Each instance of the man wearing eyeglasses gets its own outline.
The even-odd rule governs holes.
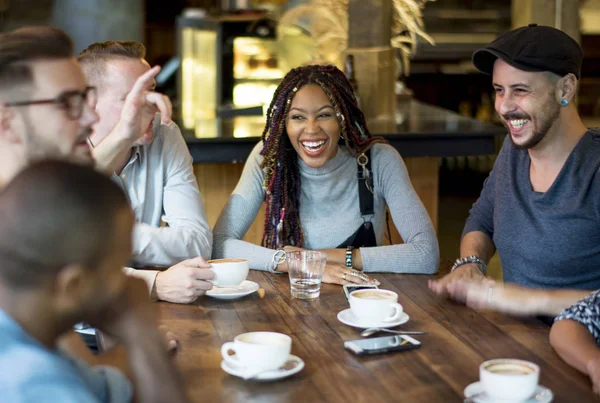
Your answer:
[[[151,68],[144,58],[146,50],[141,43],[130,41],[108,41],[91,45],[77,56],[89,84],[98,88],[98,101],[95,108],[100,119],[95,125],[89,140],[93,148],[93,154],[99,168],[112,175],[112,179],[126,192],[136,217],[133,238],[133,262],[137,267],[158,266],[169,266],[185,259],[194,258],[199,267],[191,268],[176,266],[161,272],[145,271],[151,284],[156,275],[153,289],[157,298],[168,301],[184,303],[191,302],[213,285],[206,280],[212,277],[212,273],[201,257],[210,257],[212,248],[212,233],[207,222],[204,207],[193,170],[193,160],[177,125],[162,118],[171,114],[168,98],[154,91],[156,68]],[[135,129],[124,123],[132,102],[141,99],[150,99],[158,105],[165,104],[158,115],[155,108],[142,108],[139,126]],[[163,220],[168,226],[160,227]]]
[[[96,111],[97,91],[92,87],[88,87],[80,66],[72,55],[72,43],[69,37],[61,31],[47,27],[29,27],[0,34],[0,189],[20,171],[34,161],[50,158],[66,159],[85,164],[94,164],[90,149],[86,140],[91,134],[93,125],[99,121]],[[118,151],[112,158],[118,159],[118,152],[127,152],[118,147],[110,147],[113,141],[118,143],[122,133],[141,133],[142,121],[160,111],[161,123],[170,124],[171,106],[166,96],[146,90],[160,69],[154,68],[139,78],[128,97],[114,135],[109,136],[104,143],[105,149]],[[207,279],[212,278],[212,272],[205,270],[207,265],[202,257],[185,260],[173,266],[168,274],[176,274],[160,297],[171,302],[189,303],[213,286]],[[156,291],[155,285],[156,271],[126,269],[127,274],[145,280],[151,290]],[[107,172],[113,159],[104,157],[96,167]]]
[[[98,118],[94,110],[96,99],[94,89],[86,86],[86,81],[77,62],[72,56],[72,42],[64,32],[48,27],[31,27],[0,34],[0,190],[29,165],[44,159],[65,159],[92,166],[92,156],[86,140]],[[38,372],[42,369],[37,360],[22,349],[6,350],[7,343],[12,336],[19,336],[32,329],[11,326],[12,333],[0,332],[0,355],[6,365],[0,368],[5,380],[0,380],[0,400],[39,401],[92,401],[97,402],[124,401],[122,382],[101,369],[91,376],[84,368],[63,366],[45,374]],[[116,312],[121,317],[127,317],[122,326],[111,334],[123,342],[129,341],[128,348],[130,362],[135,364],[131,374],[136,382],[143,384],[143,401],[166,401],[164,392],[174,389],[166,385],[173,379],[169,369],[165,370],[164,347],[144,315],[121,301],[115,301],[110,310],[103,310],[107,320]],[[23,231],[34,231],[39,242],[44,242],[38,235],[42,233],[51,238],[45,245],[49,252],[35,246],[35,242],[25,245],[25,256],[38,256],[39,267],[29,267],[33,272],[46,269],[44,264],[66,256],[64,252],[50,246],[58,237],[35,228],[29,220],[51,226],[50,233],[61,226],[50,223],[57,217],[29,208],[24,210],[19,218],[6,209],[1,209]],[[20,313],[26,312],[26,320],[39,327],[40,323],[53,331],[70,327],[69,321],[85,320],[90,318],[70,316],[68,321],[33,309],[39,317],[25,311],[34,306],[15,302],[15,295],[32,298],[46,307],[50,305],[19,286],[7,284],[7,289],[0,293],[6,305],[13,304]],[[95,190],[95,194],[84,190],[87,208],[92,209],[90,200],[96,200],[100,217],[111,197],[110,192],[100,190],[92,174],[69,178],[67,189],[77,189],[81,197],[82,189]],[[59,343],[74,356],[85,357],[92,365],[120,365],[121,359],[105,354],[91,359],[89,352],[81,353],[81,340],[71,331]],[[64,303],[70,298],[90,297],[90,291],[81,294],[78,286],[57,291],[56,287],[44,286],[44,290],[50,294],[63,293],[69,298],[52,300],[64,310],[81,309],[80,304]],[[92,234],[89,230],[80,232],[89,236],[76,238],[86,244],[77,251],[69,250],[68,253],[85,253],[86,248],[94,248],[97,237],[110,241],[101,234],[107,231],[100,223],[111,224],[95,217],[96,224],[84,224],[98,229],[98,234]],[[26,243],[25,238],[9,238],[15,232],[6,227],[10,221],[0,220],[0,224],[6,235],[0,245],[13,260],[20,257],[11,242]],[[38,197],[37,203],[44,205],[64,197],[63,207],[67,215],[73,212],[68,190],[56,193],[51,200]],[[23,336],[24,341],[43,350],[48,357],[60,354],[55,344],[44,347],[29,337]],[[29,380],[28,375],[37,375],[38,379],[32,378],[32,387],[25,390],[16,389],[17,395],[11,395],[16,382]],[[73,390],[73,382],[89,387],[95,398],[84,398],[82,391]],[[42,186],[25,180],[20,187],[32,189],[42,188],[49,181],[41,180]],[[64,233],[65,242],[59,242],[61,248],[68,245],[67,238],[74,239],[72,233]],[[10,353],[22,353],[26,359],[10,360]],[[95,257],[94,265],[112,256],[107,251],[106,256]],[[16,277],[17,283],[24,282],[28,274],[23,272]],[[65,221],[58,220],[63,224],[84,225],[70,219]],[[184,397],[171,394],[172,401],[185,401]],[[51,335],[43,332],[36,335],[46,340]],[[67,380],[71,385],[57,384],[56,379]],[[110,242],[129,246],[116,237]],[[71,375],[75,372],[80,373],[84,379],[76,379]],[[68,177],[64,172],[54,176],[55,179]],[[24,206],[35,206],[33,197]],[[5,258],[0,263],[5,270],[8,263]],[[15,191],[13,195],[22,196],[24,191]],[[87,284],[95,284],[93,279],[86,278]],[[129,117],[135,126],[135,113]],[[35,281],[36,276],[29,274],[29,280]],[[39,172],[48,172],[49,164]],[[137,298],[143,300],[138,287]],[[9,388],[8,396],[2,391]],[[8,190],[1,195],[8,197]],[[57,209],[61,203],[53,203]],[[37,212],[39,217],[30,217]]]
[[[77,62],[72,56],[71,43],[56,32],[45,29],[23,29],[1,35],[5,37],[0,41],[0,188],[22,169],[29,164],[39,159],[50,158],[69,159],[87,164],[92,164],[90,149],[86,141],[92,130],[92,125],[98,121],[98,116],[95,111],[96,93],[94,89],[86,86],[86,81]],[[49,35],[55,39],[43,40],[44,35]]]

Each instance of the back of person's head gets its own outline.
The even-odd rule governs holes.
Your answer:
[[[106,63],[111,60],[120,59],[131,59],[135,60],[144,59],[146,54],[146,47],[141,43],[133,41],[118,41],[112,40],[110,41],[94,43],[89,46],[80,53],[77,58],[90,85],[101,86],[100,84],[105,72]]]
[[[45,26],[38,26],[34,27],[25,27],[10,32],[0,33],[0,100],[19,100],[14,97],[25,97],[31,90],[34,79],[30,63],[44,60],[67,59],[73,57],[73,43],[69,36],[59,29]]]
[[[31,165],[15,177],[0,194],[0,282],[6,287],[12,289],[22,289],[35,288],[53,279],[63,268],[72,265],[79,265],[92,271],[110,255],[111,242],[115,236],[117,221],[125,209],[129,209],[126,198],[121,190],[107,177],[90,168],[65,162],[45,161]]]

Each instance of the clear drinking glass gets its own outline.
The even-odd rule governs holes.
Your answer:
[[[322,278],[327,260],[327,256],[325,253],[316,251],[299,251],[295,252],[288,252],[286,257],[290,282],[291,297],[303,299],[313,299],[319,297]]]

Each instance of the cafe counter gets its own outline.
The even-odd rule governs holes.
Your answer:
[[[420,197],[437,229],[439,169],[440,157],[489,155],[495,153],[495,138],[507,134],[504,128],[470,118],[461,116],[453,112],[413,100],[398,103],[394,122],[376,121],[368,123],[370,133],[383,137],[400,152],[407,167],[413,186]],[[222,209],[239,179],[245,161],[253,148],[260,139],[265,123],[265,118],[261,116],[239,116],[235,117],[201,120],[196,123],[195,130],[188,130],[181,125],[183,134],[194,161],[197,180],[205,203],[209,224],[213,227]],[[262,209],[244,239],[256,243],[260,243],[264,217]],[[392,238],[394,242],[400,242],[400,236],[392,228]]]

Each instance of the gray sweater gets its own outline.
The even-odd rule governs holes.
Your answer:
[[[529,177],[530,158],[527,151],[515,149],[508,136],[490,174],[486,180],[479,199],[474,205],[467,220],[463,234],[473,231],[481,231],[492,239],[498,252],[502,265],[504,280],[526,286],[546,288],[567,288],[595,290],[600,288],[600,131],[589,129],[571,153],[551,187],[544,193],[533,191]]]
[[[405,165],[398,152],[389,145],[375,144],[371,152],[374,189],[374,216],[372,220],[378,246],[383,244],[386,226],[385,207],[387,201],[393,221],[405,243],[397,245],[360,248],[364,272],[428,273],[436,273],[439,263],[439,249],[433,226],[425,209],[412,187]],[[335,248],[352,235],[363,222],[360,212],[357,179],[357,162],[344,147],[339,147],[336,156],[320,168],[310,168],[299,159],[301,181],[300,218],[304,234],[304,248],[313,250]],[[260,167],[262,142],[255,146],[246,163],[240,180],[219,218],[214,229],[213,258],[245,257],[249,259],[250,266],[255,269],[266,270],[274,267],[272,250],[241,240],[254,220],[265,198],[263,183],[264,174]]]

